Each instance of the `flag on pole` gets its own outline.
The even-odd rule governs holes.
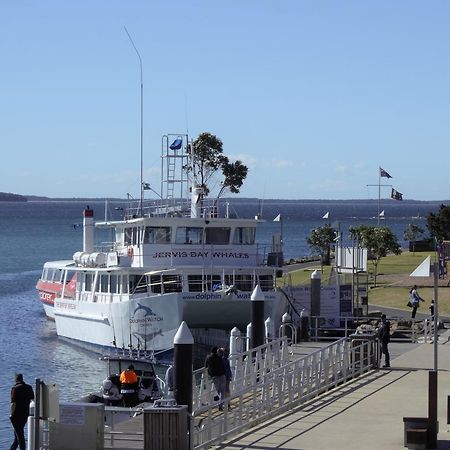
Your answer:
[[[380,171],[380,177],[392,178],[392,176],[386,171],[380,167],[379,169]]]
[[[278,222],[281,221],[281,214],[278,214],[273,220],[274,222]]]
[[[392,188],[391,193],[391,198],[397,200],[403,200],[402,195],[403,197],[403,194],[396,190]]]
[[[170,146],[170,149],[173,150],[177,150],[181,149],[181,148],[183,142],[181,137],[177,137]]]
[[[143,182],[142,185],[143,190],[149,190],[151,189],[150,184],[150,183]]]
[[[325,213],[325,215],[321,218],[325,219],[329,219],[329,213],[330,215],[329,211]]]

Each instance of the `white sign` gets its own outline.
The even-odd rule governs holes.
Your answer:
[[[85,407],[71,404],[67,404],[65,405],[60,405],[59,412],[59,423],[68,425],[79,426],[84,426],[86,417],[85,416]]]
[[[255,246],[193,246],[143,245],[144,259],[144,266],[160,266],[165,264],[176,265],[195,265],[202,264],[209,265],[211,264],[229,266],[250,266],[252,267],[256,265],[256,251]]]
[[[324,319],[320,322],[322,327],[339,327],[340,307],[339,286],[325,286],[321,288],[320,311],[320,316]],[[295,309],[300,313],[303,308],[309,312],[310,312],[311,304],[311,291],[310,286],[293,286],[291,290],[294,300]]]
[[[338,246],[336,249],[336,254],[337,268],[339,272],[350,273],[354,270],[357,271],[367,271],[367,248],[355,247],[344,247]]]

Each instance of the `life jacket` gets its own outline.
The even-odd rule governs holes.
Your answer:
[[[130,385],[135,384],[138,382],[138,378],[135,372],[127,369],[128,370],[123,371],[120,376],[120,380],[121,384],[126,384]]]

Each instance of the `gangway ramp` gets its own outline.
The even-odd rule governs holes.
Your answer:
[[[238,358],[244,370],[236,372],[236,383],[230,397],[224,401],[223,411],[219,410],[220,402],[210,401],[204,405],[200,403],[193,412],[193,449],[205,449],[216,443],[221,442],[285,412],[320,395],[350,380],[369,372],[376,367],[378,360],[378,348],[376,340],[362,338],[352,342],[347,337],[330,344],[319,348],[306,355],[294,357],[299,348],[288,346],[286,339],[270,343],[268,347],[255,349]],[[278,367],[273,366],[269,369],[269,364],[264,361],[265,352],[271,360],[278,348],[282,357],[277,359]],[[208,389],[205,384],[201,391],[204,398],[214,399],[212,387]]]

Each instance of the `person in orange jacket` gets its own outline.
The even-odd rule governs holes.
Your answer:
[[[138,405],[138,377],[134,371],[134,367],[131,363],[127,369],[123,371],[120,375],[121,389],[120,393],[122,394],[125,407],[132,407]]]

